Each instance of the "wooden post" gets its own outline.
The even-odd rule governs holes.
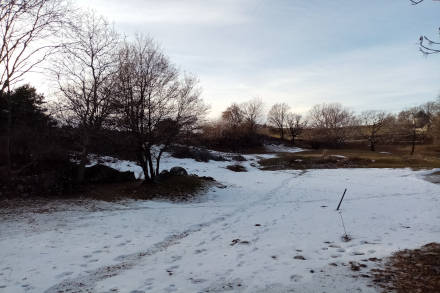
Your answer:
[[[338,211],[340,207],[346,193],[347,189],[348,188],[345,188],[344,192],[338,205],[336,210]]]

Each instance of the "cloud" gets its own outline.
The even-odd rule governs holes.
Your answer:
[[[367,1],[357,0],[350,1],[340,0],[329,1],[313,0],[305,1],[295,0],[123,0],[77,0],[79,6],[90,7],[105,15],[122,33],[146,33],[156,40],[179,68],[199,75],[205,100],[212,105],[211,116],[216,116],[231,102],[242,102],[255,96],[261,96],[266,103],[287,102],[297,111],[306,111],[314,104],[324,102],[340,102],[358,111],[377,108],[394,111],[432,99],[439,94],[440,64],[439,55],[424,59],[418,52],[417,43],[418,35],[434,31],[439,25],[438,15],[440,4],[433,1],[425,1],[423,5],[411,6],[409,1],[399,0],[388,1],[376,0]]]
[[[287,102],[295,111],[304,112],[317,103],[328,102],[339,102],[358,111],[370,109],[382,109],[390,111],[398,111],[404,107],[418,104],[433,99],[439,94],[440,88],[438,81],[440,77],[439,67],[440,61],[433,58],[424,58],[416,53],[416,48],[409,48],[405,45],[399,46],[380,46],[367,48],[360,50],[355,50],[302,66],[282,69],[263,69],[248,76],[240,79],[228,78],[219,79],[214,76],[201,77],[206,99],[213,102],[213,117],[219,113],[218,109],[222,109],[233,101],[243,101],[255,96],[261,96],[266,103]]]
[[[150,0],[146,1],[136,0],[127,1],[113,0],[97,0],[93,1],[79,0],[79,6],[87,6],[95,9],[105,15],[110,16],[112,20],[118,23],[129,24],[155,24],[159,23],[163,25],[170,24],[176,24],[221,25],[225,25],[242,24],[251,20],[246,14],[246,9],[248,0],[187,0],[183,1],[177,0]]]

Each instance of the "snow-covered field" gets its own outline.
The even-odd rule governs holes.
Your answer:
[[[257,156],[247,155],[248,162],[242,162],[250,172],[235,173],[225,168],[230,162],[196,162],[190,159],[164,158],[163,169],[179,165],[196,174],[211,176],[228,187],[224,188],[214,187],[196,201],[188,203],[174,203],[155,201],[128,201],[113,203],[90,201],[86,204],[58,201],[56,210],[43,213],[24,212],[14,216],[3,217],[0,223],[0,292],[275,292],[376,292],[376,288],[368,287],[368,278],[352,278],[353,273],[345,263],[374,257],[381,258],[399,249],[416,247],[429,242],[440,241],[440,186],[422,179],[428,171],[412,171],[408,169],[348,169],[289,171],[262,171],[252,166]],[[340,215],[335,209],[345,187],[348,191],[342,204],[342,214],[347,232],[353,238],[348,243],[341,239],[344,233]],[[108,163],[123,169],[136,169],[138,176],[140,169],[130,162]],[[365,262],[370,268],[375,263]]]

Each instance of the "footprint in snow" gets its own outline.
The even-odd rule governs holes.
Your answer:
[[[55,276],[55,278],[60,279],[60,278],[64,278],[65,277],[73,274],[74,273],[70,271],[68,272],[64,272]]]
[[[203,283],[207,281],[206,279],[198,279],[190,278],[188,279],[192,282],[190,283],[197,284]]]
[[[182,258],[182,256],[172,256],[171,258],[171,262],[175,262],[181,260]]]
[[[342,248],[338,245],[334,244],[330,244],[329,247],[334,248]]]
[[[296,282],[298,282],[302,280],[303,278],[303,276],[299,275],[295,275],[297,274],[290,276],[290,280]]]
[[[178,290],[174,284],[170,284],[172,285],[168,285],[170,286],[164,289],[166,293],[167,292],[176,292]]]

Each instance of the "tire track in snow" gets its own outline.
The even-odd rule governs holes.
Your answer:
[[[112,265],[104,266],[94,270],[88,271],[87,274],[81,275],[75,278],[66,279],[44,291],[46,293],[58,293],[60,292],[69,293],[93,292],[98,282],[118,275],[123,272],[132,268],[141,262],[144,258],[166,250],[169,247],[178,244],[179,240],[183,239],[212,225],[220,223],[232,217],[271,199],[274,195],[278,193],[283,189],[288,187],[291,180],[296,179],[298,174],[293,174],[282,181],[279,185],[257,200],[241,206],[231,212],[203,223],[193,225],[182,232],[171,235],[144,251],[117,257],[118,263]]]

